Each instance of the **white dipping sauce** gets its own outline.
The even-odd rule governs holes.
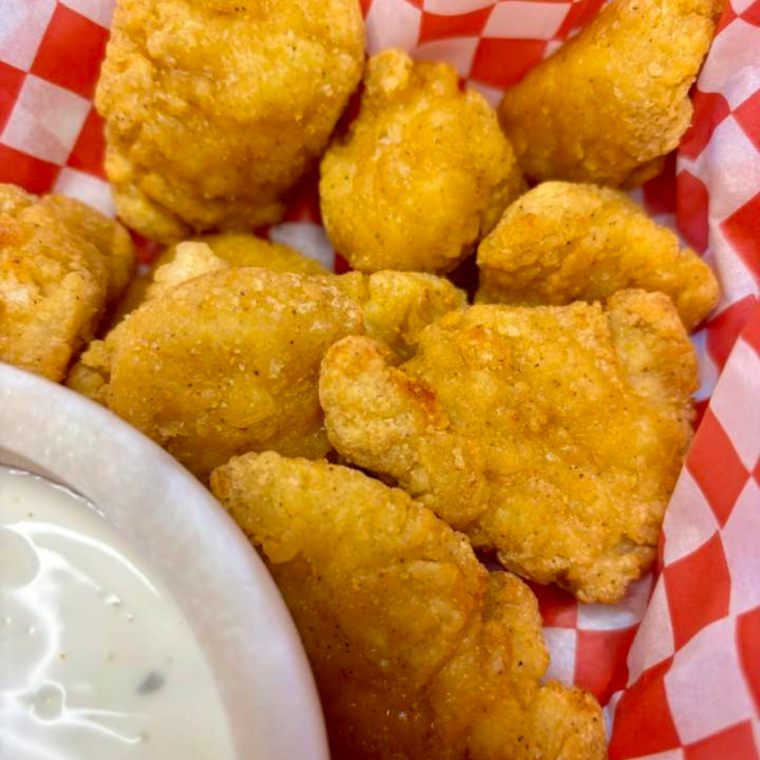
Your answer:
[[[181,611],[126,540],[84,500],[41,478],[0,466],[0,759],[5,760],[232,760],[235,755],[226,716],[210,669]]]

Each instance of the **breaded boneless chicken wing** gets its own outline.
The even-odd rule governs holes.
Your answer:
[[[331,448],[325,434],[317,389],[318,371],[323,354],[337,339],[362,331],[361,307],[326,278],[303,276],[254,268],[233,268],[208,253],[208,272],[172,286],[171,279],[156,281],[157,292],[121,322],[103,341],[96,341],[83,355],[70,384],[100,401],[163,446],[201,479],[235,454],[271,448],[293,456],[323,457]],[[173,267],[193,269],[195,258],[180,259],[157,272]]]
[[[288,460],[272,452],[236,458],[212,474],[211,488],[263,555],[295,619],[317,680],[335,760],[599,760],[606,757],[602,713],[591,695],[553,682],[540,686],[548,662],[536,600],[525,584],[508,572],[488,573],[477,561],[468,541],[399,489],[392,489],[353,469],[303,460]]]
[[[681,248],[677,237],[672,231],[655,223],[623,193],[609,188],[561,182],[546,182],[527,192],[507,209],[496,228],[480,244],[477,257],[480,274],[480,288],[475,301],[505,303],[517,305],[566,304],[576,300],[604,300],[620,290],[634,288],[663,292],[671,297],[687,329],[692,329],[706,317],[718,300],[719,286],[709,267],[691,250]]]
[[[690,123],[693,110],[688,94],[710,46],[725,0],[614,0],[580,33],[506,92],[499,108],[499,119],[514,147],[522,170],[535,180],[558,179],[593,182],[613,186],[634,186],[661,172],[663,156],[676,148]]]
[[[116,300],[128,282],[134,265],[134,251],[130,237],[124,228],[81,202],[62,196],[36,197],[13,185],[0,184],[0,359],[56,381],[62,379],[72,358],[87,340],[91,339],[106,307]]]
[[[434,272],[450,270],[473,250],[475,243],[495,225],[505,206],[521,193],[524,184],[511,147],[501,131],[495,113],[482,96],[474,90],[460,91],[456,69],[444,63],[414,62],[404,52],[389,50],[369,59],[360,111],[346,136],[334,139],[321,163],[320,200],[324,223],[333,244],[355,269],[370,272],[387,269]]]
[[[195,232],[214,228],[243,229],[277,221],[284,211],[282,194],[294,185],[320,154],[361,75],[364,51],[363,21],[358,0],[119,0],[95,101],[106,122],[106,169],[121,218],[145,236],[170,243]]]
[[[585,602],[614,602],[624,595],[627,585],[649,567],[654,558],[663,514],[691,437],[692,404],[689,396],[697,387],[695,354],[671,301],[662,294],[628,290],[612,296],[606,308],[580,302],[567,306],[525,308],[483,305],[448,314],[418,334],[416,355],[401,367],[381,345],[361,336],[343,339],[328,352],[321,366],[320,393],[329,437],[338,452],[350,462],[392,479],[454,527],[468,534],[474,546],[496,551],[505,568],[541,583],[557,582]]]

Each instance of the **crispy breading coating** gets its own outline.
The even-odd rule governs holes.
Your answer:
[[[664,294],[630,290],[613,295],[606,309],[580,302],[567,306],[530,308],[484,305],[448,314],[418,334],[416,355],[398,369],[395,358],[383,346],[364,337],[348,337],[332,347],[321,364],[320,394],[330,441],[347,461],[392,479],[454,527],[467,533],[476,547],[495,550],[507,569],[542,583],[557,582],[585,602],[615,602],[624,595],[628,583],[640,576],[654,560],[663,514],[691,438],[692,392],[697,388],[695,354],[671,301]]]
[[[368,62],[360,111],[347,136],[335,138],[321,163],[320,199],[324,224],[335,247],[357,269],[370,272],[387,269],[447,272],[472,251],[475,243],[495,225],[503,210],[525,187],[511,147],[501,132],[494,112],[482,96],[474,90],[459,91],[457,72],[446,63],[413,62],[405,53],[389,49]]]
[[[0,359],[56,381],[61,380],[72,358],[85,342],[93,337],[94,331],[108,304],[119,295],[127,282],[134,264],[133,245],[126,230],[97,211],[76,200],[59,196],[36,197],[13,185],[0,183]]]
[[[319,263],[291,247],[283,244],[275,243],[250,233],[234,233],[228,232],[197,237],[197,241],[207,244],[215,255],[232,266],[241,267],[260,267],[273,271],[300,274],[325,274],[327,270]],[[171,246],[158,257],[155,267],[168,263],[174,258],[177,246]]]
[[[725,0],[614,0],[585,29],[506,92],[499,108],[499,119],[514,148],[523,171],[535,180],[558,179],[593,182],[617,187],[638,185],[662,171],[662,157],[676,148],[691,121],[693,108],[688,95],[708,50]]]
[[[132,279],[135,268],[135,247],[127,230],[122,226],[90,206],[78,200],[62,195],[50,195],[44,197],[43,201],[57,209],[56,213],[59,218],[64,219],[67,227],[80,237],[93,244],[107,261],[108,269],[107,304],[114,304],[122,295]]]
[[[151,300],[161,296],[177,286],[202,275],[229,269],[230,265],[223,259],[217,256],[207,244],[193,241],[188,241],[177,245],[170,260],[155,269],[152,283],[146,288],[144,300]]]
[[[364,334],[383,342],[404,360],[414,353],[417,336],[422,329],[449,311],[462,310],[467,306],[466,293],[456,287],[447,279],[430,274],[388,270],[366,275],[354,272],[337,277],[339,287],[359,301],[363,308]]]
[[[169,242],[212,228],[243,229],[277,221],[284,211],[282,194],[293,186],[322,151],[361,74],[364,54],[363,23],[358,0],[216,0],[198,3],[191,0],[119,0],[96,97],[97,108],[106,121],[106,172],[113,185],[118,212],[125,222],[148,238]]]
[[[232,266],[260,267],[273,271],[306,274],[326,274],[326,270],[316,261],[286,245],[274,243],[250,233],[236,233],[229,232],[201,236],[185,242],[198,242],[206,244],[216,256]],[[173,261],[179,243],[163,250],[153,263],[148,271],[133,278],[131,283],[110,322],[113,327],[126,315],[139,306],[145,299],[147,290],[158,268]]]
[[[719,296],[718,282],[708,266],[691,250],[681,248],[677,237],[671,230],[658,225],[624,194],[614,190],[593,185],[558,182],[546,182],[529,191],[509,207],[495,229],[479,245],[477,258],[480,271],[480,288],[475,301],[528,305],[545,304],[562,305],[577,300],[605,300],[617,291],[632,288],[663,292],[673,300],[687,329],[692,329],[704,319],[716,304]]]
[[[320,362],[327,347],[343,336],[362,331],[361,307],[326,278],[302,276],[253,268],[227,268],[196,277],[157,294],[124,319],[103,341],[97,341],[85,352],[70,385],[83,392],[93,391],[101,402],[163,446],[201,479],[236,453],[272,449],[288,454],[319,458],[331,450],[324,431],[316,384]]]
[[[88,346],[79,359],[70,369],[65,380],[66,386],[75,391],[102,405],[107,406],[108,383],[110,374],[111,359],[110,348],[114,341],[94,340]]]
[[[237,457],[211,474],[211,488],[264,556],[298,626],[319,686],[334,760],[599,760],[606,757],[601,710],[591,695],[553,683],[539,685],[548,665],[536,599],[525,584],[508,572],[488,573],[477,561],[468,542],[407,495],[349,468],[267,454]]]

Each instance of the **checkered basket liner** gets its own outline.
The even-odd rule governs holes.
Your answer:
[[[636,583],[618,606],[582,605],[554,587],[536,587],[552,659],[549,675],[591,690],[607,708],[612,760],[760,760],[760,299],[760,0],[731,0],[694,92],[695,119],[664,173],[637,192],[638,199],[655,218],[673,227],[712,264],[723,285],[723,300],[694,340],[699,353],[702,385],[698,397],[701,420],[693,446],[668,509],[657,572]],[[0,0],[0,182],[15,182],[36,193],[55,191],[75,196],[113,215],[114,208],[102,168],[103,146],[102,123],[91,102],[107,40],[114,0]],[[495,106],[501,92],[593,18],[605,0],[361,0],[366,17],[369,53],[393,46],[410,50],[416,58],[448,61]],[[306,178],[283,223],[269,230],[270,238],[293,245],[330,266],[340,266],[319,223],[315,175]]]

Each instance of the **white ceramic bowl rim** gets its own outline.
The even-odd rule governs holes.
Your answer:
[[[134,542],[139,553],[159,573],[184,612],[208,658],[226,708],[240,760],[325,760],[329,757],[320,707],[312,675],[292,620],[265,566],[237,527],[206,489],[161,448],[104,408],[63,387],[0,362],[0,463],[25,465],[72,488],[90,499],[110,522]]]

